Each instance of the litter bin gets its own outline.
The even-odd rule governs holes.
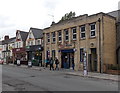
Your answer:
[[[28,67],[32,67],[32,62],[30,61],[28,61]]]
[[[17,66],[20,66],[20,60],[17,60]]]

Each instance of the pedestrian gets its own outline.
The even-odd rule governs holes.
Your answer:
[[[75,67],[74,61],[74,57],[72,55],[72,67],[74,71],[74,65]]]
[[[55,70],[58,69],[59,70],[58,64],[59,66],[59,61],[56,56],[55,60],[55,64],[56,64]]]
[[[50,61],[50,71],[52,67],[53,71],[54,69],[53,64],[53,60],[51,56]]]

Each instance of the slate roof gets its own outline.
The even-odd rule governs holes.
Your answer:
[[[107,14],[117,18],[117,20],[120,19],[120,10],[115,10],[117,11],[113,11],[108,13]]]
[[[28,34],[28,32],[20,31],[19,31],[23,42],[24,41],[25,42],[27,38]]]
[[[43,30],[42,29],[34,28],[30,28],[30,30],[31,30],[33,34],[35,39],[43,38]]]
[[[4,40],[2,41],[2,45],[7,44],[14,42],[15,42],[16,37],[14,37],[7,40]]]

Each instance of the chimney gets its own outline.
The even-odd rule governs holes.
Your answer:
[[[9,35],[6,35],[4,38],[4,40],[9,40]]]
[[[51,25],[51,26],[55,24],[54,20]]]

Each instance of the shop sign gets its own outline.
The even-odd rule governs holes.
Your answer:
[[[25,49],[23,48],[19,48],[11,50],[14,52],[12,53],[24,52],[25,52]]]

